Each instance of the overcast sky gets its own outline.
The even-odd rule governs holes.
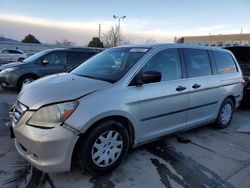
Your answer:
[[[250,0],[168,0],[125,0],[121,1],[117,0],[93,0],[91,1],[77,0],[0,0],[0,36],[21,40],[29,33],[34,34],[42,43],[53,43],[57,40],[67,39],[79,45],[86,44],[93,37],[98,35],[98,25],[101,24],[103,34],[112,26],[118,23],[113,19],[112,15],[125,16],[127,17],[121,21],[121,30],[124,38],[132,43],[140,43],[148,39],[153,39],[157,42],[173,42],[173,38],[182,36],[191,35],[226,34],[239,33],[242,27],[244,33],[250,33]]]

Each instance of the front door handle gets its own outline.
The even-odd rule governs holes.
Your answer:
[[[179,85],[176,89],[176,91],[179,91],[180,92],[186,89],[186,87],[180,86]]]
[[[191,87],[194,89],[200,88],[202,86],[196,83]]]

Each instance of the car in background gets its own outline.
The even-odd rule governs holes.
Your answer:
[[[23,52],[19,50],[9,49],[4,49],[0,50],[0,64],[5,64],[11,62],[17,62],[15,61],[22,62],[26,57],[27,59],[27,55]]]
[[[225,47],[225,49],[229,50],[233,53],[239,64],[241,68],[245,82],[244,93],[243,101],[246,102],[246,101],[250,101],[250,46],[233,46],[229,47]]]
[[[96,48],[60,48],[58,49],[51,49],[42,51],[35,54],[31,56],[26,59],[21,63],[19,62],[11,63],[4,65],[0,66],[0,86],[8,88],[16,88],[21,89],[24,84],[28,84],[41,77],[52,74],[64,72],[67,72],[73,69],[86,60],[100,52],[104,49]]]

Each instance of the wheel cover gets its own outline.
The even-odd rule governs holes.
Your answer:
[[[27,78],[22,81],[22,85],[25,85],[30,83],[34,81],[34,79],[32,78]]]
[[[224,105],[221,115],[221,120],[222,124],[226,125],[230,120],[232,115],[232,106],[228,103]]]
[[[112,164],[117,160],[121,153],[123,148],[123,141],[122,137],[119,132],[118,132],[114,130],[110,130],[105,132],[97,138],[93,145],[92,150],[91,156],[93,161],[97,166],[102,167],[106,167],[111,165]]]

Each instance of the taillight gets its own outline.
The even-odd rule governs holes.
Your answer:
[[[246,82],[243,78],[241,81],[242,86],[245,87],[247,84],[247,80]]]

